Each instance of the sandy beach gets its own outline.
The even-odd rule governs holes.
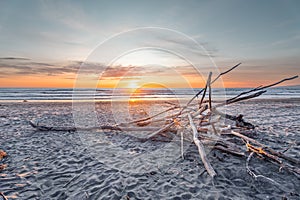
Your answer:
[[[70,1],[2,0],[0,6],[0,200],[197,200],[300,200],[300,11],[300,0],[248,1],[197,0],[109,1]]]
[[[194,145],[185,144],[184,160],[180,158],[180,153],[171,149],[173,153],[165,150],[168,146],[163,142],[149,141],[142,143],[129,135],[114,131],[59,132],[53,131],[37,131],[29,125],[28,120],[37,120],[42,124],[61,126],[74,126],[71,103],[25,102],[27,103],[0,103],[0,148],[7,152],[8,156],[1,160],[0,164],[7,164],[7,168],[0,172],[0,191],[10,199],[300,199],[299,189],[300,178],[293,174],[284,170],[279,172],[278,167],[262,160],[256,156],[252,158],[250,166],[253,171],[273,179],[276,183],[271,182],[262,178],[255,180],[246,173],[246,157],[237,157],[215,150],[210,151],[208,156],[218,175],[212,180],[205,170],[198,155],[197,149]],[[256,125],[256,134],[251,136],[279,151],[283,150],[292,145],[286,154],[299,160],[300,150],[299,144],[300,128],[300,99],[270,100],[259,99],[235,104],[227,108],[228,112],[232,114],[244,113],[244,118]],[[96,110],[99,123],[106,125],[116,122],[116,116],[120,116],[120,121],[129,120],[122,116],[122,111],[118,114],[110,112],[110,103],[96,103]],[[166,161],[162,163],[160,158],[153,159],[151,152],[160,152],[164,150]],[[162,109],[166,104],[154,102],[156,108]],[[128,104],[120,103],[113,106],[127,108]],[[152,108],[150,103],[144,103],[141,107]],[[171,147],[176,147],[176,142]],[[134,110],[129,112],[134,114]]]

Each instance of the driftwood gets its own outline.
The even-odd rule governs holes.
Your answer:
[[[59,127],[55,127],[49,126],[39,125],[39,123],[36,123],[32,121],[29,121],[29,124],[34,128],[35,128],[40,131],[70,131],[72,132],[80,130],[95,130],[102,129],[117,130],[121,131],[122,129],[117,126],[108,126],[90,127]]]
[[[207,80],[205,88],[204,88],[202,97],[199,103],[199,108],[200,108],[204,100],[207,89],[209,87],[208,84],[210,85],[211,81],[211,79],[212,73],[210,72]]]
[[[131,121],[126,124],[131,124],[138,123],[150,120],[155,117],[167,112],[173,110],[177,108],[179,108],[179,106],[176,106],[169,108],[163,111],[151,116],[141,119]]]
[[[250,169],[249,164],[252,157],[256,155],[276,165],[281,169],[285,169],[296,174],[300,175],[300,161],[295,158],[287,156],[283,151],[276,151],[270,147],[242,133],[253,130],[255,127],[252,123],[244,121],[242,113],[236,116],[221,112],[217,108],[231,104],[255,98],[264,94],[266,89],[274,86],[286,81],[292,80],[299,77],[297,76],[283,79],[277,82],[265,86],[261,86],[242,92],[234,97],[228,99],[224,101],[212,100],[212,84],[218,80],[222,76],[236,68],[242,63],[240,63],[221,73],[212,80],[212,73],[209,74],[204,88],[200,89],[188,102],[181,107],[177,104],[172,102],[166,102],[170,107],[165,110],[144,118],[135,120],[125,123],[108,126],[90,127],[86,128],[82,127],[59,127],[43,126],[33,122],[29,121],[31,126],[40,131],[79,131],[77,130],[89,131],[101,129],[120,131],[147,131],[151,132],[144,138],[139,138],[142,143],[149,140],[160,141],[156,136],[169,137],[171,136],[163,133],[166,132],[172,132],[171,137],[169,141],[173,140],[172,136],[178,136],[181,148],[181,156],[184,160],[183,146],[185,142],[194,143],[198,150],[200,157],[207,172],[212,177],[217,175],[215,171],[206,156],[205,147],[210,147],[213,149],[227,153],[236,156],[240,156],[246,159],[246,168],[249,175],[256,179],[260,177],[264,178],[274,183],[277,183],[270,178],[261,175],[257,175]],[[231,120],[235,122],[235,127],[228,125],[224,126],[218,118],[223,118]],[[160,122],[162,121],[166,123],[161,127],[153,127],[147,126],[152,122]],[[187,127],[191,127],[191,134],[186,134],[184,130],[190,131]],[[165,113],[166,117],[156,118]],[[201,97],[198,101],[199,94]]]
[[[262,151],[265,150],[269,151],[272,155],[276,156],[291,162],[298,165],[300,164],[300,161],[298,160],[287,156],[281,152],[278,152],[267,146],[257,141],[256,140],[246,136],[242,134],[235,131],[231,131],[231,135],[232,134],[245,140],[249,143],[250,142],[251,142],[257,145],[261,148]],[[282,164],[281,162],[280,164]]]
[[[250,160],[254,154],[254,152],[251,152],[248,157],[246,161],[246,167],[248,174],[254,178],[254,179],[263,178],[269,181],[278,185],[280,184],[278,183],[272,179],[262,175],[257,175],[250,169],[249,164]]]
[[[0,160],[1,160],[8,155],[7,154],[5,151],[4,151],[0,149]]]
[[[202,143],[199,139],[198,136],[198,132],[195,125],[194,124],[193,120],[190,114],[188,114],[189,121],[193,132],[193,141],[198,148],[199,153],[202,161],[205,167],[205,168],[211,177],[214,177],[216,174],[216,172],[215,172],[207,158],[204,148],[203,144]]]
[[[235,116],[227,114],[221,112],[216,109],[214,109],[213,112],[218,115],[224,118],[231,120],[235,122],[237,127],[240,127],[250,129],[254,129],[255,127],[254,125],[248,122],[244,121],[243,116],[244,115],[240,114],[237,116]]]
[[[258,87],[245,92],[243,92],[238,95],[237,96],[230,99],[228,100],[232,101],[238,98],[239,97],[249,93],[261,90],[266,89],[270,87],[272,87],[286,81],[292,80],[298,78],[298,76],[294,76],[292,77],[283,79],[277,82],[270,84],[266,86],[260,86]]]
[[[0,149],[0,161],[7,156],[7,153],[4,151]],[[7,168],[7,164],[1,164],[0,162],[0,171],[1,171]]]
[[[83,131],[102,130],[106,130],[125,131],[156,131],[160,129],[160,127],[134,127],[116,126],[110,126],[104,125],[106,126],[88,127],[55,127],[39,125],[31,121],[29,121],[29,124],[33,127],[40,131],[72,131],[70,132],[79,131]],[[174,130],[172,130],[167,128],[164,130],[172,131]]]
[[[156,131],[151,134],[150,134],[145,138],[148,139],[149,139],[165,131],[169,128],[175,124],[174,120],[173,122],[167,125]]]
[[[221,73],[212,81],[211,80],[211,84],[212,84],[216,81],[222,76],[228,73],[239,66],[240,65],[242,64],[240,63],[238,63],[238,64],[234,66],[226,71]],[[205,89],[202,89],[188,101],[187,105],[190,105],[194,99],[198,97],[204,90]]]
[[[1,191],[0,193],[0,197],[4,200],[8,200],[8,199]]]

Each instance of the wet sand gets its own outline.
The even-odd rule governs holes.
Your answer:
[[[212,165],[218,174],[213,181],[204,169],[195,146],[185,144],[184,160],[181,160],[178,145],[175,141],[169,145],[164,142],[158,142],[150,141],[143,143],[122,132],[106,131],[72,132],[57,132],[53,131],[43,132],[37,131],[28,124],[28,120],[38,120],[42,124],[61,126],[74,126],[71,103],[0,103],[0,148],[6,151],[8,155],[0,164],[4,163],[8,165],[6,169],[0,172],[0,190],[10,199],[174,199],[300,199],[299,187],[300,178],[286,171],[281,171],[275,166],[256,157],[251,158],[250,167],[256,173],[269,177],[276,181],[278,185],[264,179],[259,178],[255,180],[247,174],[245,166],[247,158],[237,157],[215,150],[209,152],[208,157]],[[226,110],[232,114],[243,113],[246,120],[258,126],[254,138],[278,150],[283,150],[291,144],[295,145],[285,153],[300,160],[300,123],[300,99],[287,100],[253,100],[229,106]],[[117,121],[125,121],[130,120],[125,112],[111,112],[109,103],[96,103],[97,119],[100,124],[111,124]],[[156,103],[141,106],[147,108],[147,112],[155,112],[154,107],[160,111],[165,104]],[[126,108],[128,104],[114,104],[115,108]],[[136,112],[133,106],[128,112],[132,117]],[[81,119],[85,122],[90,119]]]

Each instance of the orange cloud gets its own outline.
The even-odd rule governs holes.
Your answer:
[[[18,76],[16,77],[0,78],[0,87],[36,87],[49,88],[53,87],[64,88],[68,88],[73,87],[74,81],[73,79],[65,79],[61,77],[57,76],[38,76],[40,77],[32,76]]]

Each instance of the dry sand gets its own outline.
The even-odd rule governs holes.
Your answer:
[[[245,158],[237,157],[213,150],[207,155],[218,175],[212,180],[204,169],[195,146],[185,144],[184,161],[180,157],[176,142],[169,146],[162,142],[149,141],[144,143],[139,142],[129,135],[111,131],[67,132],[42,132],[36,131],[28,124],[28,120],[39,120],[41,124],[64,126],[74,125],[72,114],[72,107],[70,103],[0,103],[0,148],[6,151],[8,155],[0,164],[4,163],[9,165],[6,169],[0,172],[0,191],[11,199],[15,198],[20,199],[283,199],[300,199],[300,178],[286,171],[279,172],[277,167],[256,157],[252,159],[250,163],[251,169],[258,174],[262,174],[275,180],[278,185],[261,178],[255,180],[247,174],[245,166]],[[285,153],[300,160],[299,138],[300,134],[300,99],[292,100],[256,100],[233,105],[227,108],[231,114],[243,113],[247,120],[258,126],[257,133],[254,137],[277,150],[283,150],[294,143],[293,147]],[[99,124],[112,124],[114,120],[121,121],[129,120],[128,116],[122,112],[110,112],[110,107],[108,103],[98,103],[96,107]],[[152,107],[143,105],[136,109],[147,108],[147,112],[154,112],[153,106],[161,110],[164,105],[154,102]],[[128,104],[114,104],[115,108],[127,108]],[[131,115],[136,113],[134,105],[130,111]],[[89,119],[82,119],[83,121],[88,123]],[[171,152],[165,149],[171,147]],[[162,152],[165,157],[160,156]]]

